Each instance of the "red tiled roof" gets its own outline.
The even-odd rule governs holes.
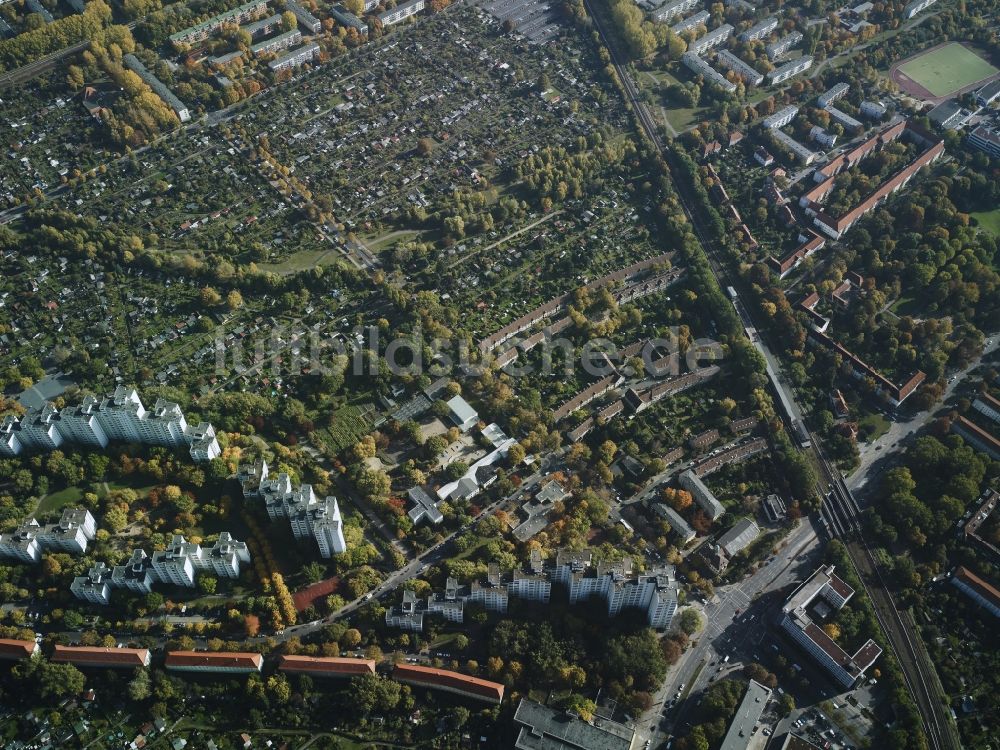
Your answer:
[[[33,653],[36,646],[34,641],[10,639],[0,638],[0,659],[16,659],[29,658]]]
[[[498,703],[502,700],[505,688],[503,684],[493,682],[451,671],[421,666],[398,664],[394,670],[394,678],[403,682],[411,682],[417,684],[463,694],[476,698]]]
[[[191,667],[220,668],[238,668],[260,670],[264,659],[260,653],[238,652],[207,652],[185,651],[172,651],[167,653],[165,663],[166,668],[186,668]]]
[[[350,676],[368,674],[375,674],[375,660],[352,658],[326,657],[315,657],[292,655],[283,655],[279,663],[279,670],[286,672],[315,674],[333,676]]]
[[[981,595],[991,601],[996,606],[1000,606],[1000,590],[999,590],[967,569],[960,566],[955,572],[955,577],[959,579],[975,590]]]
[[[136,667],[146,665],[151,657],[148,649],[89,647],[76,647],[56,645],[52,657],[53,662],[64,662],[82,665],[117,667]]]

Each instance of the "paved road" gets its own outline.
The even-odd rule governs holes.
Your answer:
[[[805,560],[818,548],[818,537],[809,519],[803,519],[782,543],[782,549],[755,572],[740,582],[717,588],[713,597],[705,605],[695,604],[704,614],[706,628],[696,636],[694,644],[670,671],[665,682],[654,696],[654,706],[640,719],[639,730],[652,739],[655,748],[688,720],[704,689],[719,676],[720,660],[728,654],[733,656],[733,666],[722,669],[735,668],[738,655],[753,650],[766,629],[765,618],[756,605],[762,595],[786,587],[814,568],[814,562]],[[680,690],[681,698],[673,708],[664,705],[678,694]],[[735,627],[734,622],[752,617],[753,627],[741,622]]]
[[[906,418],[892,421],[888,431],[877,439],[861,447],[860,452],[860,463],[846,482],[853,491],[861,490],[893,463],[894,454],[901,452],[911,438],[927,424],[937,417],[941,410],[920,412]],[[941,400],[941,404],[948,404],[954,394],[955,390],[969,374],[981,364],[983,360],[1000,349],[1000,335],[987,340],[982,354],[966,367],[950,375]]]

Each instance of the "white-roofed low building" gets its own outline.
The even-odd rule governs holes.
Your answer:
[[[468,431],[478,423],[479,416],[475,409],[469,405],[467,401],[458,394],[447,401],[450,417],[453,423],[457,426],[464,432]]]

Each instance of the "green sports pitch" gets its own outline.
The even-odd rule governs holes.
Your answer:
[[[960,43],[949,43],[920,55],[900,65],[898,70],[936,97],[946,96],[998,73],[996,68]]]

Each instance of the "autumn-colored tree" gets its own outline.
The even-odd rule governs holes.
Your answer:
[[[254,637],[258,635],[260,631],[260,619],[255,615],[249,614],[244,617],[244,630],[247,637]]]

